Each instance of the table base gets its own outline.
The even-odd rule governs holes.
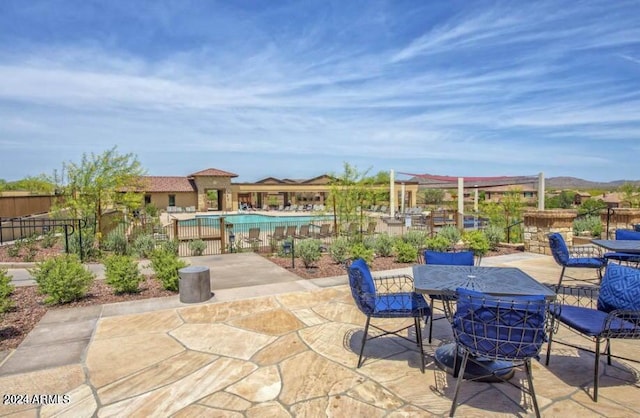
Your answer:
[[[514,372],[511,362],[495,360],[488,360],[484,361],[475,359],[472,362],[470,358],[466,367],[464,379],[473,379],[483,382],[499,382],[513,378]],[[438,367],[457,378],[459,370],[454,370],[454,366],[459,369],[462,359],[462,354],[459,352],[455,343],[449,343],[440,346],[435,351],[435,362]],[[482,362],[482,366],[475,363]],[[491,375],[492,371],[495,374]]]

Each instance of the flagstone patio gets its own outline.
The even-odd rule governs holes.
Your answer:
[[[388,417],[415,416],[447,416],[455,380],[434,365],[432,354],[439,343],[452,339],[447,321],[434,321],[434,343],[424,347],[427,352],[427,371],[421,374],[419,356],[416,345],[396,337],[387,337],[367,343],[365,364],[355,369],[365,317],[355,307],[348,286],[342,284],[321,287],[332,281],[317,281],[315,289],[194,305],[182,305],[150,312],[100,317],[79,363],[15,373],[0,373],[0,385],[4,394],[50,394],[69,395],[50,405],[0,405],[0,415],[89,417],[160,416],[289,417],[347,416]],[[555,344],[549,368],[538,362],[533,363],[534,384],[543,416],[639,416],[640,412],[637,364],[615,361],[611,367],[602,362],[599,399],[597,403],[591,401],[593,355]],[[533,413],[530,400],[509,385],[472,382],[462,386],[457,416],[525,416]],[[498,260],[485,259],[482,264],[518,266],[541,281],[554,282],[559,272],[550,257],[505,257]],[[613,348],[616,354],[637,358],[637,342],[614,342]],[[573,340],[574,336],[563,330],[559,335],[562,339]],[[513,379],[525,378],[519,371]]]

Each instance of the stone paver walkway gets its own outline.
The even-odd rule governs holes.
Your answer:
[[[270,284],[218,291],[211,303],[188,305],[169,300],[154,306],[147,305],[105,306],[98,314],[88,309],[57,318],[47,316],[24,342],[0,367],[0,386],[4,394],[40,395],[59,395],[35,400],[56,401],[49,404],[0,405],[0,415],[89,417],[94,416],[222,416],[226,417],[351,416],[447,416],[455,380],[435,366],[431,356],[438,345],[452,336],[446,320],[434,322],[434,343],[427,346],[427,371],[422,375],[416,345],[391,336],[368,342],[365,363],[359,370],[355,366],[365,317],[356,309],[344,277],[328,279]],[[639,416],[640,410],[637,364],[615,361],[611,367],[601,362],[601,385],[598,403],[591,402],[593,355],[555,344],[550,367],[534,361],[534,382],[543,416]],[[462,386],[458,416],[507,416],[532,414],[529,400],[507,384],[471,383]],[[560,271],[550,257],[525,254],[484,259],[483,265],[518,266],[543,282],[554,283]],[[76,328],[78,341],[88,341],[76,361],[43,366],[41,358],[48,358],[47,349],[57,334],[71,333],[70,328]],[[614,352],[637,359],[637,343],[614,341]],[[69,352],[76,356],[74,341],[69,341]],[[568,332],[559,333],[562,339],[574,340]],[[515,380],[525,377],[517,372]]]

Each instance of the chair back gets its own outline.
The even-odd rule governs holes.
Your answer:
[[[502,360],[521,360],[537,356],[543,344],[546,340],[546,315],[549,305],[543,295],[529,296],[509,296],[497,297],[461,288],[456,290],[457,304],[457,310],[454,316],[452,327],[456,342],[461,345],[473,355]]]
[[[563,236],[559,233],[553,233],[548,235],[549,242],[553,257],[557,263],[561,265],[565,265],[569,260],[570,256],[568,248],[564,240]]]
[[[375,284],[369,268],[365,261],[361,258],[358,258],[349,265],[348,272],[349,282],[353,298],[357,306],[364,314],[368,315],[374,312],[375,308]]]
[[[607,264],[606,271],[601,283],[598,295],[597,309],[608,313],[615,310],[635,311],[638,316],[640,313],[640,270],[635,268],[625,266],[614,263]]]
[[[474,266],[474,254],[472,251],[454,252],[441,252],[429,250],[424,250],[424,260],[425,264],[453,265]]]
[[[618,240],[640,240],[640,232],[637,232],[633,230],[632,230],[619,229],[615,231],[615,239]]]
[[[296,236],[297,229],[297,225],[288,225],[286,231],[286,236],[289,237],[293,237],[295,234]]]
[[[260,228],[256,227],[254,228],[249,228],[248,234],[248,238],[251,240],[256,240],[259,238],[260,234]]]
[[[285,226],[276,226],[273,233],[272,238],[277,239],[283,239],[285,236]]]

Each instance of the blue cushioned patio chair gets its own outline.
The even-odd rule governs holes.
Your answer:
[[[476,380],[492,376],[510,384],[531,396],[533,406],[536,416],[540,417],[538,406],[533,385],[531,359],[537,357],[546,339],[547,325],[546,316],[550,303],[543,295],[535,296],[506,296],[496,297],[458,287],[456,294],[456,311],[453,317],[452,327],[455,340],[462,353],[462,358],[449,416],[455,415],[459,390],[463,380]],[[464,375],[469,361],[482,367],[486,360],[498,360],[506,362],[507,367],[523,367],[526,374],[527,385],[519,385],[501,377],[504,369],[487,370],[487,375],[471,377]]]
[[[608,265],[600,287],[584,287],[556,286],[555,290],[561,303],[552,312],[552,324],[556,321],[563,324],[575,333],[595,342],[595,351],[591,350],[582,346],[552,339],[555,327],[551,326],[551,334],[547,345],[546,365],[549,364],[552,341],[582,350],[591,352],[595,354],[593,400],[597,403],[601,344],[606,342],[605,351],[607,358],[607,363],[611,366],[611,358],[619,358],[630,361],[639,361],[612,355],[611,344],[611,339],[640,339],[640,299],[638,295],[640,291],[640,270],[633,268],[612,263]]]
[[[413,318],[416,337],[415,341],[419,347],[421,360],[421,370],[424,374],[425,364],[420,318],[430,316],[431,312],[429,306],[423,296],[413,291],[413,277],[406,275],[376,277],[372,276],[369,268],[363,259],[355,259],[348,268],[348,274],[352,294],[357,306],[366,316],[366,322],[357,367],[361,367],[365,344],[369,340],[392,334],[409,341],[413,341],[399,333],[408,329],[413,325],[407,326],[394,331],[388,331],[369,323],[372,318]],[[368,338],[368,332],[370,326],[382,333]]]
[[[602,277],[602,269],[606,266],[607,262],[605,258],[600,256],[600,252],[597,248],[590,246],[575,246],[568,248],[563,237],[560,233],[553,233],[548,235],[549,242],[552,253],[555,260],[562,268],[558,284],[560,286],[567,268],[585,268],[596,269],[598,282]]]
[[[621,252],[608,252],[603,255],[608,261],[613,260],[619,263],[625,263],[637,267],[640,263],[640,255]],[[615,232],[615,240],[640,240],[640,232],[632,230],[618,229]]]
[[[474,254],[472,251],[454,252],[442,252],[430,250],[425,250],[423,256],[425,264],[454,265],[459,265],[474,266]],[[429,334],[428,341],[430,345],[432,341],[432,333],[433,321],[446,318],[446,316],[439,317],[434,319],[433,314],[429,320]],[[436,309],[434,304],[435,300],[442,300],[442,296],[438,295],[429,295],[431,300],[431,305],[432,309]]]

